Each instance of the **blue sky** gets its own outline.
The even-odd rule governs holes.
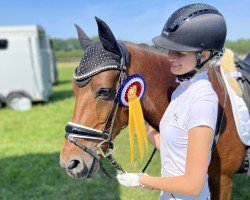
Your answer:
[[[1,10],[0,25],[20,25],[39,24],[44,28],[47,34],[53,38],[64,38],[77,37],[74,25],[75,23],[81,26],[89,36],[97,35],[97,28],[94,17],[97,16],[108,23],[117,39],[125,40],[140,43],[142,42],[150,44],[153,37],[160,34],[163,27],[167,19],[174,11],[183,6],[192,3],[196,3],[200,2],[209,4],[217,8],[224,16],[227,22],[228,31],[227,40],[236,40],[241,38],[250,39],[250,0],[244,0],[233,1],[227,0],[202,0],[198,1],[192,0],[80,0],[70,0],[66,1],[44,0],[40,1],[36,0],[11,0],[5,1],[1,0]]]

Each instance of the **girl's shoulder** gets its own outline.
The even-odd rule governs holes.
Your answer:
[[[198,101],[213,101],[218,102],[218,97],[212,86],[212,85],[209,80],[202,80],[193,85],[195,87],[189,88],[192,89],[188,92],[191,94],[193,100]]]

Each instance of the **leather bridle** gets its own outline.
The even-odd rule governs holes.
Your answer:
[[[74,144],[82,150],[92,156],[94,160],[93,159],[92,165],[88,173],[89,174],[93,171],[94,165],[97,160],[99,163],[102,158],[108,158],[112,165],[117,169],[119,173],[124,173],[124,171],[116,160],[112,156],[112,151],[114,148],[114,144],[112,138],[113,133],[114,129],[114,125],[117,115],[117,111],[119,106],[119,102],[117,99],[118,91],[123,81],[126,77],[126,72],[130,57],[129,53],[124,44],[120,42],[118,42],[121,57],[120,64],[116,67],[120,72],[118,81],[116,87],[116,92],[113,104],[107,118],[106,123],[102,131],[78,124],[72,122],[68,122],[65,128],[66,133],[65,136],[66,139]],[[96,148],[97,149],[92,149],[82,144],[78,140],[78,138],[83,139],[100,141]],[[104,153],[102,149],[103,144],[107,144],[107,148]],[[110,70],[108,65],[106,70]]]

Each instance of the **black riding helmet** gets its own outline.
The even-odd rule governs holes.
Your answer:
[[[216,55],[220,54],[223,50],[224,44],[225,42],[227,29],[225,20],[221,13],[215,8],[209,5],[201,3],[184,6],[179,9],[172,14],[164,26],[161,35],[156,37],[151,40],[155,45],[168,50],[177,51],[193,51],[198,52],[197,57],[197,63],[196,70],[190,72],[183,78],[191,78],[205,63],[200,63],[201,56],[201,52],[208,49],[212,53],[210,57],[206,62],[210,59]]]

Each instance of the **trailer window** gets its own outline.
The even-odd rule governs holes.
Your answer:
[[[3,49],[7,49],[8,43],[8,41],[4,39],[0,39],[0,50]]]

